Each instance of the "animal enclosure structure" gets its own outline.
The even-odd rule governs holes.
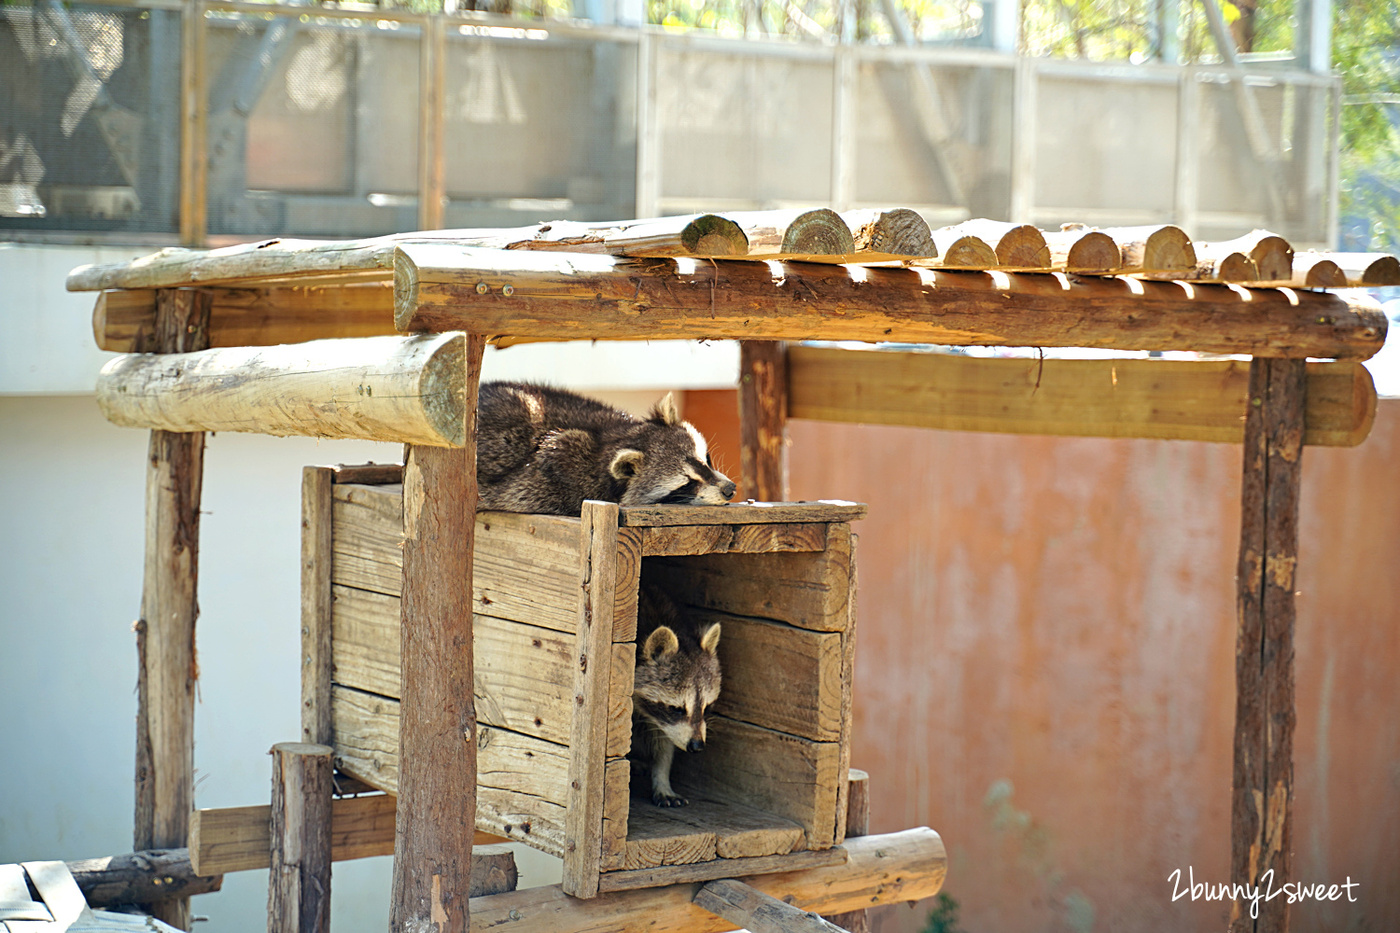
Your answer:
[[[350,771],[395,793],[393,928],[466,931],[473,831],[478,824],[564,855],[563,888],[494,894],[469,905],[473,921],[520,931],[733,929],[738,902],[777,907],[724,881],[694,901],[687,881],[781,857],[809,868],[750,878],[753,886],[825,914],[932,895],[942,883],[947,857],[930,829],[842,841],[851,669],[849,510],[781,505],[631,510],[593,504],[578,521],[475,512],[475,403],[484,343],[593,338],[740,339],[744,485],[757,500],[783,500],[786,418],[804,416],[968,429],[1244,442],[1231,876],[1253,886],[1267,870],[1289,878],[1292,843],[1292,632],[1299,468],[1304,444],[1360,444],[1375,412],[1375,391],[1359,362],[1381,348],[1387,323],[1375,305],[1312,289],[1314,269],[1266,234],[1200,251],[1175,227],[1082,233],[1108,250],[1094,276],[1055,235],[1021,228],[1031,256],[1004,261],[1005,224],[978,250],[970,232],[929,231],[912,211],[891,211],[853,224],[827,210],[800,215],[684,218],[587,230],[445,231],[354,243],[269,242],[210,253],[168,252],[120,266],[75,270],[68,287],[101,291],[93,321],[100,346],[129,353],[104,369],[98,399],[113,422],[152,428],[138,748],[138,847],[184,843],[191,799],[194,593],[203,430],[240,430],[370,438],[408,444],[403,468],[305,474],[303,741],[335,748]],[[782,650],[816,661],[799,680],[811,701],[744,710],[740,689],[727,696],[703,790],[742,806],[753,830],[678,831],[624,805],[620,762],[636,581],[653,572],[706,612],[727,612],[723,643],[762,645],[782,621]],[[1047,360],[1028,379],[1024,362],[792,347],[804,339],[1247,354],[1252,361]],[[769,565],[803,566],[824,581],[825,607],[804,615]],[[1343,280],[1395,274],[1393,256],[1329,261]],[[508,691],[496,659],[512,654],[535,679],[529,704]],[[503,786],[495,768],[530,753],[535,784]],[[773,783],[717,773],[739,748]],[[1282,900],[1261,906],[1258,929],[1287,929]],[[501,586],[501,568],[529,568],[528,587]],[[746,575],[763,581],[768,596],[741,595]],[[333,831],[323,818],[304,829],[322,842]],[[800,770],[791,798],[770,790]],[[529,618],[512,617],[511,599],[530,601]]]
[[[819,503],[774,507],[633,507],[590,501],[581,517],[484,512],[477,515],[472,588],[478,771],[476,828],[526,843],[566,861],[565,892],[604,891],[779,871],[845,861],[832,847],[844,838],[849,747],[854,585],[850,522],[864,511],[851,503]],[[329,657],[312,655],[304,670],[308,717],[317,719],[328,704],[332,745],[342,771],[390,794],[398,791],[403,492],[401,483],[365,483],[393,478],[393,468],[307,468],[303,552],[319,564],[309,576],[304,627],[330,627],[311,643],[330,646]],[[725,688],[710,720],[706,751],[677,761],[678,784],[691,799],[686,809],[662,809],[628,792],[639,584],[647,577],[724,629],[720,647]],[[596,845],[568,845],[570,838],[596,839]]]

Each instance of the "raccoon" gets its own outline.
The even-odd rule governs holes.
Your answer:
[[[675,750],[702,751],[706,737],[705,713],[720,695],[721,674],[717,651],[720,634],[720,623],[701,625],[685,616],[672,599],[660,588],[643,582],[639,594],[638,617],[638,643],[633,696],[632,760],[639,770],[650,770],[652,803],[661,807],[679,807],[689,802],[674,791],[670,782],[670,771]]]
[[[645,420],[572,392],[536,384],[488,382],[479,389],[477,472],[481,509],[578,515],[585,499],[606,500],[629,506],[659,503],[690,505],[722,505],[733,496],[737,484],[713,467],[705,439],[692,425],[680,419],[674,397],[668,393]]]

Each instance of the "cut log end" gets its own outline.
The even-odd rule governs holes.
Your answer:
[[[1400,285],[1400,259],[1394,256],[1386,255],[1376,260],[1366,267],[1361,280],[1363,285],[1380,286],[1387,286]]]
[[[698,256],[742,256],[748,254],[748,239],[739,225],[728,219],[712,214],[705,214],[688,223],[681,233],[682,245],[692,254]]]
[[[1122,262],[1120,250],[1110,236],[1098,231],[1090,231],[1082,235],[1070,248],[1067,255],[1065,271],[1072,274],[1093,274],[1113,272]]]
[[[394,320],[396,329],[402,332],[410,329],[410,323],[418,306],[419,279],[417,264],[402,250],[395,250],[394,259]]]
[[[1201,280],[1234,282],[1254,282],[1261,278],[1259,270],[1253,259],[1239,252],[1232,252],[1218,261],[1204,260],[1197,265],[1194,277]]]
[[[1178,227],[1171,225],[1166,225],[1153,232],[1147,239],[1143,253],[1142,266],[1145,271],[1181,271],[1193,269],[1196,265],[1196,255],[1192,242],[1185,232]]]
[[[852,227],[855,250],[859,252],[873,252],[899,256],[923,258],[932,258],[938,255],[928,223],[913,209],[901,208],[889,211],[881,211],[874,218]]]
[[[964,236],[953,242],[944,252],[942,259],[944,266],[992,269],[999,265],[997,254],[988,244],[976,237]]]
[[[1286,281],[1291,278],[1294,253],[1292,246],[1282,237],[1275,235],[1268,235],[1260,238],[1250,251],[1249,256],[1257,267],[1257,281]]]
[[[1330,288],[1341,288],[1347,286],[1347,278],[1345,273],[1335,261],[1323,259],[1314,263],[1307,271],[1304,283],[1307,287]]]
[[[830,209],[822,208],[801,214],[789,224],[784,234],[781,248],[783,253],[806,255],[845,255],[855,252],[855,243],[850,229],[840,215]]]
[[[1051,255],[1044,236],[1038,229],[1030,225],[1019,225],[1006,232],[999,241],[995,249],[997,260],[1002,266],[1026,269],[1049,269],[1051,264]]]

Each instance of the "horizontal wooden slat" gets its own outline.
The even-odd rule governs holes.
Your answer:
[[[808,502],[755,502],[735,503],[719,506],[677,506],[665,505],[625,507],[621,509],[619,523],[623,527],[659,527],[663,526],[751,524],[756,523],[848,522],[864,518],[868,510],[864,504],[838,500],[816,500]]]
[[[568,749],[557,744],[484,725],[478,725],[478,764],[477,829],[525,842],[561,858],[565,847],[564,815],[569,794],[567,762]],[[398,782],[399,701],[337,685],[332,687],[332,718],[338,767],[380,789],[393,793]]]
[[[579,520],[572,517],[486,512],[477,514],[473,577],[473,603],[483,613],[572,633],[576,628],[580,593],[578,578]],[[395,595],[401,592],[402,487],[396,483],[377,486],[345,483],[333,486],[333,583]]]
[[[190,835],[190,860],[196,874],[205,875],[268,868],[270,863],[270,806],[256,806],[196,810],[192,816]],[[386,793],[365,796],[336,798],[332,804],[332,860],[344,860],[393,854],[395,829],[395,797]],[[475,845],[487,845],[504,841],[504,837],[478,831]]]
[[[569,741],[573,694],[569,689],[574,638],[549,629],[477,614],[473,621],[476,712],[479,722],[564,744]],[[336,585],[332,589],[332,652],[335,683],[392,698],[400,697],[400,598]]]
[[[767,264],[744,260],[633,260],[571,254],[505,252],[425,244],[400,246],[395,253],[396,326],[407,332],[468,330],[495,336],[560,339],[579,337],[793,340],[821,339],[1002,346],[1057,347],[1089,346],[1128,350],[1176,350],[1298,358],[1367,359],[1383,345],[1386,321],[1377,304],[1326,293],[1104,278],[1074,278],[1064,275],[959,272],[803,263]]]
[[[965,431],[1242,442],[1248,390],[1248,362],[1133,359],[1067,360],[990,359],[937,354],[794,347],[789,350],[789,417],[855,423],[903,425]],[[1376,394],[1369,372],[1358,363],[1309,363],[1305,444],[1352,447],[1366,438],[1375,416]]]
[[[760,879],[765,875],[781,872],[780,879],[799,878],[808,870],[845,865],[849,855],[842,846],[823,850],[794,852],[783,855],[727,859],[692,864],[664,866],[628,871],[605,872],[600,878],[599,893],[606,893],[655,888],[671,885],[685,885],[737,875],[755,876]],[[689,917],[684,925],[657,924],[654,918],[647,921],[649,929],[673,930],[677,933],[708,929],[721,930],[729,927],[696,925]],[[617,930],[616,926],[597,926],[597,930]]]
[[[721,715],[818,741],[836,741],[840,738],[842,645],[840,632],[813,632],[768,621],[703,610],[692,610],[701,627],[714,622],[722,624],[719,651],[723,680],[720,696],[712,710]]]
[[[708,789],[712,793],[792,821],[804,827],[808,849],[830,848],[835,841],[840,761],[838,743],[815,742],[780,732],[714,715],[707,721],[707,743],[702,753],[676,756],[673,772],[678,783]]]
[[[642,556],[675,556],[714,553],[759,553],[816,551],[826,547],[826,527],[824,523],[788,523],[790,524],[669,526],[642,527]]]

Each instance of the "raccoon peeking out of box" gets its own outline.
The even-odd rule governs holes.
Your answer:
[[[688,616],[662,588],[643,582],[638,597],[637,653],[634,682],[632,750],[630,756],[637,770],[650,771],[652,803],[662,807],[684,806],[689,802],[674,791],[670,782],[670,771],[676,749],[697,753],[703,749],[706,737],[705,714],[718,697],[722,683],[717,652],[721,626],[716,622],[704,626]]]

